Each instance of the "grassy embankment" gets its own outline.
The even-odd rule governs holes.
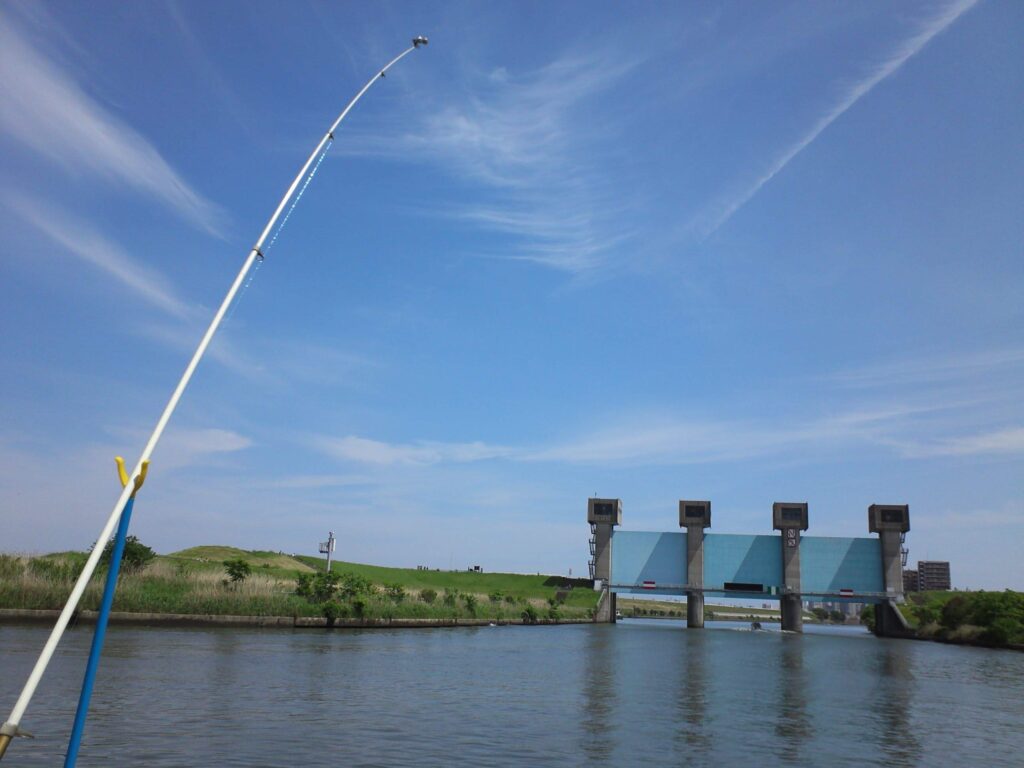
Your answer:
[[[329,616],[374,619],[407,618],[436,619],[469,618],[522,621],[523,615],[540,620],[580,620],[590,616],[598,596],[583,580],[512,574],[485,574],[390,568],[341,562],[333,562],[332,573],[339,575],[339,584],[326,595],[304,596],[296,595],[297,579],[304,573],[307,579],[324,568],[324,560],[264,551],[246,551],[228,547],[205,546],[157,557],[137,573],[126,573],[121,576],[113,610],[125,612],[265,616]],[[69,552],[30,558],[0,554],[0,608],[60,609],[85,561],[85,553]],[[223,561],[239,558],[249,563],[252,573],[239,583],[228,582]],[[102,573],[91,580],[79,607],[84,610],[97,610],[102,592]]]
[[[908,622],[915,629],[919,637],[943,641],[1009,647],[1024,647],[1024,593],[1007,590],[1000,592],[936,592],[908,593],[907,602],[899,607]]]

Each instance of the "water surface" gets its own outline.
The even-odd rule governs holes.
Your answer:
[[[662,620],[600,625],[409,630],[110,629],[79,766],[473,765],[665,765],[698,766],[764,765],[881,766],[952,765],[1021,766],[1024,762],[1024,654],[875,638],[858,629],[811,630],[804,635],[743,631],[743,624],[713,623],[705,631],[686,631],[682,622]],[[12,766],[59,766],[65,750],[90,638],[85,626],[67,636],[22,723],[39,738],[15,741],[3,763]],[[0,626],[0,706],[6,716],[46,637],[47,628]]]

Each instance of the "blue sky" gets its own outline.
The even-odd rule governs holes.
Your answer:
[[[211,348],[158,450],[133,520],[133,532],[163,553],[204,542],[308,552],[333,528],[341,558],[388,564],[585,573],[587,496],[621,496],[630,529],[672,530],[678,498],[711,498],[717,532],[769,532],[773,500],[808,500],[813,535],[865,536],[871,502],[911,504],[910,559],[950,559],[957,586],[1024,588],[1019,550],[1024,530],[1024,202],[1023,5],[984,0],[934,3],[617,4],[6,3],[0,11],[0,324],[0,513],[3,550],[44,551],[89,546],[118,494],[112,456],[136,457],[211,314],[297,167],[348,99],[416,33],[432,39],[379,82],[350,116],[307,194]]]

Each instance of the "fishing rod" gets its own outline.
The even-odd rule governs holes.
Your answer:
[[[426,36],[418,36],[412,39],[412,44],[376,73],[346,106],[316,146],[288,188],[255,244],[251,249],[174,390],[124,488],[116,502],[76,583],[10,715],[0,728],[0,760],[4,755],[13,737],[32,737],[19,727],[22,718],[102,555],[105,543],[110,539],[125,507],[135,490],[135,480],[141,476],[144,464],[147,464],[195,370],[253,264],[264,259],[263,244],[314,162],[334,140],[334,132],[355,105],[377,80],[384,77],[387,71],[411,52],[428,43]]]

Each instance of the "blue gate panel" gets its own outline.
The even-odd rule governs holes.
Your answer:
[[[772,587],[782,587],[782,568],[781,537],[776,535],[744,535],[707,533],[704,542],[704,584],[707,591],[724,591],[726,583],[740,583],[761,584],[766,593]]]
[[[613,591],[624,593],[645,591],[641,587],[644,581],[653,581],[657,586],[686,584],[686,532],[641,532],[616,530],[612,537],[612,555],[611,584],[623,585]],[[636,585],[636,589],[630,589],[629,585]]]
[[[837,593],[841,590],[850,589],[857,593],[884,592],[880,540],[875,538],[848,538],[806,537],[801,540],[800,549],[801,592],[805,595],[824,595]]]

